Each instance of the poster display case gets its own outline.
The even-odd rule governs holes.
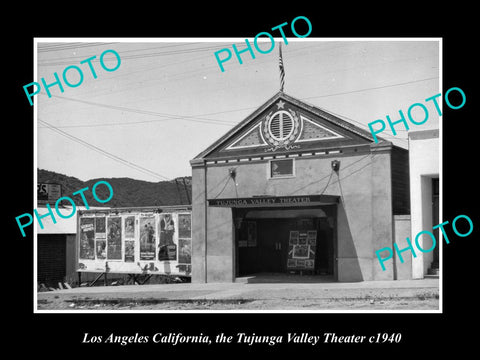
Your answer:
[[[315,258],[316,248],[317,232],[316,230],[300,231],[295,231],[291,230],[289,238],[289,248],[287,262],[287,268],[290,270],[314,270],[315,266]]]

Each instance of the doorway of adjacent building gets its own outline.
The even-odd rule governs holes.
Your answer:
[[[37,280],[38,284],[42,283],[46,286],[57,286],[58,282],[63,282],[66,274],[66,239],[64,234],[49,234],[47,235],[39,235],[37,245]]]
[[[433,178],[432,181],[432,224],[439,224],[439,178]],[[434,247],[433,254],[433,260],[429,269],[428,268],[428,273],[432,275],[438,275],[439,271],[439,245]],[[439,231],[437,227],[433,232],[436,239],[439,239]]]
[[[334,255],[335,251],[334,242],[334,209],[256,209],[250,210],[236,209],[236,271],[237,277],[246,276],[253,274],[291,274],[314,275],[334,275]]]

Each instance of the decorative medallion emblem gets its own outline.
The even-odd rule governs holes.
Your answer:
[[[265,116],[249,126],[243,133],[239,133],[233,140],[224,150],[248,150],[257,148],[264,152],[274,152],[278,150],[286,150],[299,149],[310,143],[318,141],[332,140],[344,138],[345,136],[335,131],[328,126],[317,120],[307,118],[306,115],[299,111],[295,111],[285,102],[280,99],[272,107],[271,111]]]
[[[293,110],[290,109],[286,110],[279,110],[274,113],[270,112],[266,117],[263,123],[262,135],[269,144],[273,146],[266,151],[276,151],[277,149],[284,148],[287,150],[298,147],[298,145],[291,145],[299,135],[300,125],[298,117]],[[284,104],[277,104],[279,109],[282,108]]]

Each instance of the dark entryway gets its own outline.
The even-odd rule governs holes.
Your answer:
[[[236,211],[236,260],[237,264],[236,269],[237,276],[243,276],[258,273],[270,273],[324,275],[334,275],[334,236],[333,209],[327,208],[322,210],[314,209],[296,209],[270,210],[260,209]]]
[[[438,224],[439,222],[439,178],[433,178],[432,181],[432,224]],[[433,275],[438,275],[439,271],[439,249],[438,251],[439,246],[435,246],[433,253],[433,260],[429,269],[428,270],[428,274]],[[433,232],[436,239],[439,239],[439,231],[437,227]]]
[[[48,235],[39,235],[37,245],[37,280],[39,284],[43,283],[47,286],[56,286],[58,282],[63,282],[66,275],[66,237],[62,234],[50,234]]]

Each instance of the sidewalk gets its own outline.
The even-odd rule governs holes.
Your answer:
[[[359,302],[363,303],[388,302],[423,301],[427,300],[432,302],[433,310],[438,309],[439,287],[439,279],[424,279],[420,280],[369,281],[350,283],[333,282],[299,283],[294,282],[258,283],[234,282],[236,283],[174,284],[138,285],[85,287],[37,293],[39,309],[51,309],[53,305],[63,309],[72,304],[81,303],[88,307],[89,305],[126,303],[135,304],[136,307],[146,305],[150,306],[168,303],[171,308],[175,303],[196,305],[202,303],[210,308],[216,308],[218,304],[243,304],[249,303],[250,308],[256,304],[265,309],[269,304],[274,308],[320,307],[328,303],[347,303],[351,305]],[[47,307],[42,305],[52,305]]]

